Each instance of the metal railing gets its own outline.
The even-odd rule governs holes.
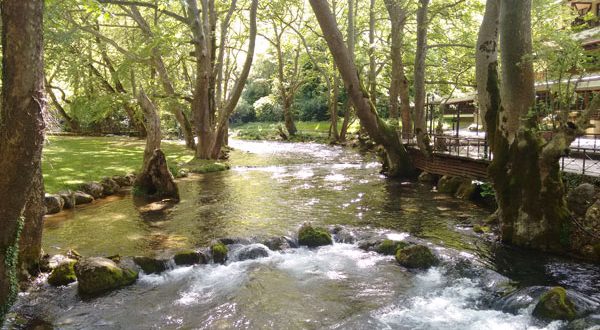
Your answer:
[[[560,159],[560,166],[562,171],[568,173],[590,176],[596,176],[600,177],[600,134],[593,134],[584,136],[574,141],[569,149],[569,153]],[[430,146],[435,154],[449,155],[477,160],[484,160],[491,161],[493,157],[485,138],[459,137],[444,135],[434,135],[430,137]],[[418,148],[415,137],[402,140],[406,145],[414,148]]]

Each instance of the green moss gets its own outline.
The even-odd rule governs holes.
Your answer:
[[[227,259],[228,249],[226,245],[220,242],[219,243],[213,244],[211,247],[211,251],[213,259],[215,263],[220,263],[224,264]]]
[[[67,285],[76,281],[76,277],[74,267],[77,261],[72,261],[63,263],[54,269],[48,278],[48,283],[53,286],[62,286]]]
[[[192,265],[196,264],[201,263],[202,259],[201,254],[193,250],[184,250],[186,251],[181,251],[175,254],[174,259],[175,264],[178,265]]]
[[[533,316],[546,320],[573,320],[578,316],[575,307],[572,301],[568,298],[566,290],[561,287],[554,287],[541,296],[533,312]]]
[[[129,285],[134,283],[138,277],[138,273],[131,269],[120,267],[113,262],[106,259],[106,261],[95,262],[95,263],[91,269],[86,269],[78,272],[79,262],[75,267],[77,277],[79,282],[78,287],[79,293],[85,296],[95,296],[114,289]]]
[[[193,173],[200,174],[210,173],[217,172],[225,171],[230,169],[229,165],[225,163],[216,162],[211,160],[201,160],[195,159],[183,165],[183,167]]]
[[[298,235],[298,241],[300,245],[311,247],[315,247],[334,244],[332,238],[330,234],[326,229],[322,228],[314,228],[309,224],[304,224],[300,229]]]
[[[431,251],[428,247],[420,245],[415,245],[400,249],[396,253],[396,259],[399,264],[407,268],[416,269],[426,269],[432,266],[435,266],[439,261],[435,255]]]
[[[482,234],[490,232],[490,228],[487,226],[483,226],[478,224],[474,224],[476,225],[473,225],[473,230],[475,233]]]
[[[152,258],[148,257],[134,257],[133,259],[134,263],[142,269],[144,273],[149,274],[155,274],[163,272],[167,269],[166,261]]]
[[[398,250],[406,247],[408,244],[404,242],[388,240],[387,239],[382,242],[376,247],[376,252],[385,255],[395,255],[397,251]]]

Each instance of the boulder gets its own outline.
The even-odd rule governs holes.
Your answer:
[[[322,228],[314,228],[310,223],[306,223],[299,229],[298,236],[298,244],[310,247],[316,247],[334,244],[330,233],[326,229]]]
[[[64,205],[64,202],[60,195],[52,195],[46,194],[44,199],[44,203],[46,208],[46,214],[54,214],[58,213],[63,210],[62,209]]]
[[[111,178],[106,177],[102,179],[101,184],[103,188],[103,192],[106,196],[114,194],[120,190],[120,185]]]
[[[226,245],[220,242],[216,243],[211,246],[211,252],[213,260],[215,263],[219,263],[223,264],[225,263],[227,259],[228,249]]]
[[[94,197],[93,196],[82,191],[77,191],[73,193],[73,195],[75,200],[75,204],[78,205],[86,204],[90,203],[94,201]]]
[[[396,259],[399,264],[407,268],[414,269],[427,269],[438,264],[439,260],[431,251],[428,247],[421,245],[413,245],[398,250],[396,253]]]
[[[147,274],[158,274],[163,272],[168,269],[168,260],[159,259],[148,257],[139,256],[133,258],[133,262],[142,269],[143,272]]]
[[[465,179],[458,177],[442,176],[438,182],[437,187],[438,192],[442,193],[451,194],[455,194],[460,186],[465,180]]]
[[[340,229],[335,231],[334,236],[334,238],[335,242],[340,243],[352,244],[356,242],[356,238],[353,232],[347,229],[343,228]]]
[[[405,242],[399,241],[394,241],[387,239],[385,240],[384,240],[375,247],[375,251],[380,254],[387,255],[396,255],[396,252],[400,249],[404,248],[409,245]]]
[[[265,240],[261,243],[273,251],[279,251],[292,248],[296,246],[293,244],[293,240],[290,238],[282,236],[278,236],[280,237],[273,237]]]
[[[269,256],[269,249],[265,245],[261,244],[251,244],[243,247],[235,251],[233,258],[238,261],[250,260],[262,258]]]
[[[596,194],[596,189],[594,185],[588,183],[584,183],[569,192],[567,199],[568,206],[575,216],[581,216],[585,215],[588,209],[594,202]]]
[[[419,175],[418,180],[419,182],[424,183],[432,184],[435,183],[436,179],[436,176],[427,172],[423,172]]]
[[[131,178],[124,176],[113,176],[111,179],[121,187],[125,187],[130,186],[134,183],[132,182],[134,181],[130,180]]]
[[[478,234],[484,234],[490,232],[490,228],[487,226],[478,224],[474,224],[476,225],[473,225],[473,231]]]
[[[73,192],[68,191],[70,192],[63,192],[59,193],[59,194],[63,201],[63,209],[71,209],[75,207],[76,203],[76,199]]]
[[[471,180],[466,179],[462,182],[457,189],[456,194],[455,192],[455,197],[465,200],[476,200],[479,194],[479,189],[478,185]]]
[[[204,264],[208,263],[208,257],[202,253],[192,250],[184,250],[186,251],[181,251],[175,254],[174,261],[176,265],[187,265]]]
[[[533,316],[547,321],[562,320],[574,320],[577,316],[577,312],[574,304],[567,295],[567,291],[561,287],[555,287],[550,289],[541,296],[533,311]]]
[[[78,290],[81,295],[86,296],[96,296],[109,291],[133,284],[136,280],[138,276],[138,272],[130,268],[123,268],[110,259],[98,257],[82,258],[74,267],[76,276],[78,281]]]
[[[76,260],[67,260],[56,267],[52,271],[48,278],[48,283],[53,286],[62,286],[67,285],[76,281],[77,279],[75,273],[74,267],[77,262]]]
[[[82,185],[81,188],[82,191],[90,195],[95,199],[101,198],[103,195],[103,191],[104,189],[102,185],[96,182],[90,182]]]

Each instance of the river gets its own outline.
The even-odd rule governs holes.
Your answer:
[[[160,275],[142,275],[136,284],[92,300],[82,300],[77,295],[76,284],[60,288],[50,288],[41,277],[29,292],[21,294],[13,311],[64,329],[98,328],[109,329],[231,329],[321,329],[558,329],[576,326],[565,322],[548,323],[532,318],[533,302],[543,286],[560,285],[593,308],[600,306],[600,267],[505,247],[472,232],[469,223],[489,216],[490,212],[470,203],[437,193],[429,185],[387,179],[378,172],[380,166],[372,156],[359,154],[352,149],[314,144],[239,141],[232,140],[231,171],[189,177],[179,182],[182,201],[164,214],[140,214],[134,200],[127,193],[47,219],[43,245],[45,251],[54,254],[73,249],[86,256],[167,255],[179,249],[206,246],[216,238],[241,237],[257,241],[274,236],[293,236],[301,224],[307,221],[323,226],[341,225],[359,235],[366,233],[400,239],[414,238],[429,244],[443,260],[442,264],[425,272],[408,271],[395,263],[394,258],[363,251],[355,244],[337,244],[312,250],[303,248],[270,253],[268,258],[224,264],[174,268]],[[600,324],[600,314],[597,310],[585,319],[586,324]],[[14,321],[6,326],[19,328]]]

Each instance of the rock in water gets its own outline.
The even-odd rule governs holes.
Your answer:
[[[561,287],[554,287],[541,296],[533,312],[533,315],[541,319],[550,321],[557,320],[572,320],[578,317],[574,303],[569,298],[565,289]]]
[[[262,258],[269,256],[269,249],[265,245],[261,244],[254,244],[245,246],[234,252],[234,259],[238,261],[250,260]]]
[[[438,192],[442,193],[451,194],[455,194],[460,186],[464,181],[465,180],[459,177],[454,177],[444,176],[438,181],[437,188]]]
[[[75,274],[74,265],[78,262],[75,260],[67,260],[59,265],[55,268],[53,270],[48,279],[49,284],[53,286],[62,286],[67,285],[76,281],[77,279]]]
[[[570,191],[567,197],[567,201],[569,209],[577,216],[584,216],[589,207],[593,204],[596,194],[596,190],[593,184],[585,183],[581,185]]]
[[[176,253],[174,257],[174,261],[176,265],[187,265],[204,264],[208,262],[208,258],[202,253],[192,250],[186,250],[188,251],[183,251]]]
[[[419,175],[418,180],[418,181],[422,183],[426,183],[430,184],[435,183],[436,177],[436,176],[427,172],[423,172]]]
[[[122,268],[110,259],[98,257],[83,258],[74,267],[76,276],[79,283],[78,289],[80,294],[86,296],[96,296],[111,290],[117,289],[132,284],[137,280],[138,274],[135,270],[127,268]]]
[[[214,262],[224,264],[227,259],[228,249],[226,245],[220,242],[216,243],[211,246],[211,251]]]
[[[134,263],[142,269],[144,273],[149,274],[159,274],[167,270],[167,266],[168,260],[157,259],[149,257],[139,257],[134,257],[133,259]]]
[[[298,233],[298,241],[300,245],[311,247],[316,247],[333,244],[332,238],[330,234],[326,229],[322,228],[313,228],[311,224],[305,223],[300,229]]]
[[[379,244],[378,244],[375,250],[378,253],[385,255],[391,255],[389,256],[396,255],[397,250],[404,248],[408,245],[406,242],[398,241],[394,241],[387,239],[383,241]]]
[[[59,213],[62,209],[64,205],[64,202],[62,198],[58,195],[52,195],[46,194],[44,199],[44,203],[46,208],[46,214],[52,214]]]
[[[179,200],[179,195],[178,188],[168,167],[165,155],[160,149],[156,149],[144,168],[143,172],[138,176],[134,185],[138,194],[154,197],[165,198],[171,198]]]
[[[414,269],[427,269],[431,267],[436,265],[439,261],[435,255],[431,251],[428,247],[421,245],[414,245],[399,249],[396,253],[396,259],[399,264],[407,268]]]
[[[94,197],[93,196],[81,191],[76,191],[73,195],[75,199],[75,204],[78,205],[86,204],[90,203],[94,201]]]
[[[103,188],[104,195],[112,195],[119,191],[120,190],[120,186],[119,185],[116,181],[111,178],[106,177],[102,179],[101,184]]]

